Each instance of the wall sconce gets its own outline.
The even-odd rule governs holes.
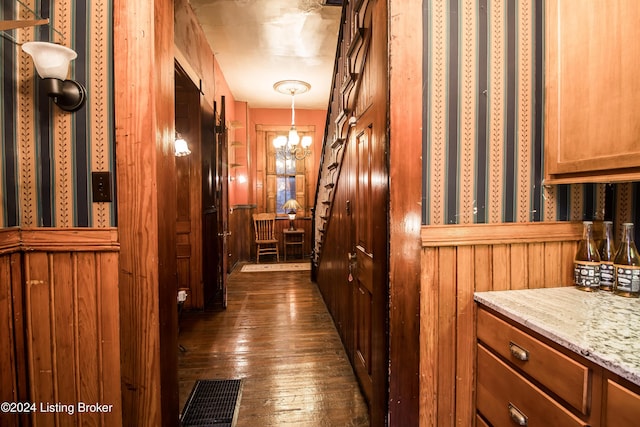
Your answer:
[[[296,217],[296,212],[297,210],[302,208],[302,206],[298,203],[296,199],[288,199],[283,206],[283,210],[287,211],[290,222],[290,226],[289,230],[295,230],[294,223],[294,221]]]
[[[86,89],[79,83],[73,80],[67,80],[70,62],[77,57],[77,53],[71,49],[54,43],[44,42],[27,42],[22,45],[22,50],[32,57],[37,73],[43,80],[45,89],[48,95],[62,110],[72,112],[76,111],[82,107],[86,100]]]
[[[175,152],[175,156],[177,157],[181,157],[186,156],[191,154],[191,152],[186,141],[184,140],[180,134],[181,133],[176,133],[176,138],[174,142]]]

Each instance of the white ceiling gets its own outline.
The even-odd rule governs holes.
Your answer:
[[[293,79],[307,81],[311,86],[310,91],[295,97],[296,108],[309,109],[327,109],[333,71],[341,11],[341,7],[324,5],[325,0],[190,0],[191,5],[201,25],[236,101],[246,101],[252,108],[290,108],[291,98],[273,90],[273,84],[279,81]]]

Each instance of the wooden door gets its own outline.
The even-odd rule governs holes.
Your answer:
[[[221,304],[225,309],[227,305],[227,280],[229,251],[228,247],[229,225],[228,214],[229,210],[228,205],[228,130],[226,126],[226,112],[225,97],[221,96],[221,115],[220,126],[218,129],[217,141],[218,163],[217,167],[218,173],[217,177],[218,195],[217,206],[219,207],[217,218],[217,241],[219,254],[217,268],[217,285],[216,304]]]
[[[202,142],[201,146],[202,154],[202,230],[203,256],[203,292],[204,306],[212,306],[217,286],[217,266],[219,262],[219,252],[217,243],[218,225],[217,217],[218,211],[216,192],[216,178],[218,173],[216,129],[216,119],[214,111],[206,104],[202,109]]]
[[[227,238],[228,234],[228,225],[227,136],[225,124],[224,97],[222,99],[219,121],[215,110],[203,110],[205,118],[203,122],[202,159],[202,187],[203,259],[203,267],[204,297],[205,307],[216,306],[226,307],[226,290],[228,254]]]
[[[356,132],[350,143],[354,143],[351,159],[351,166],[355,175],[352,218],[353,230],[352,239],[351,268],[354,281],[354,321],[354,367],[369,404],[373,420],[382,420],[386,411],[387,381],[387,336],[386,325],[388,316],[387,245],[387,210],[379,208],[386,205],[386,173],[384,157],[385,151],[380,140],[375,142],[374,125],[365,117],[358,120],[365,125],[356,125]]]
[[[203,308],[202,285],[201,227],[201,170],[200,147],[201,134],[200,117],[200,94],[198,89],[177,63],[175,77],[175,120],[176,132],[187,141],[192,154],[181,157],[176,157],[176,187],[177,199],[176,208],[177,212],[176,223],[177,289],[186,289],[189,296],[185,303],[186,307]]]

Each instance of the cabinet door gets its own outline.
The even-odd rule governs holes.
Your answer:
[[[640,425],[640,395],[609,379],[607,381],[607,392],[605,408],[605,427],[631,427]]]
[[[576,2],[572,0],[547,0],[545,14],[546,40],[545,85],[545,164],[546,180],[560,182],[564,178],[574,181],[615,181],[640,178],[640,77],[640,42],[640,2],[636,0],[600,0],[596,2]]]

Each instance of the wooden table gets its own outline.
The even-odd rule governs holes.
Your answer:
[[[304,236],[305,232],[304,229],[295,229],[293,230],[289,229],[285,229],[281,232],[283,232],[284,256],[284,260],[287,261],[287,254],[289,246],[299,246],[300,248],[301,257],[304,258]]]

